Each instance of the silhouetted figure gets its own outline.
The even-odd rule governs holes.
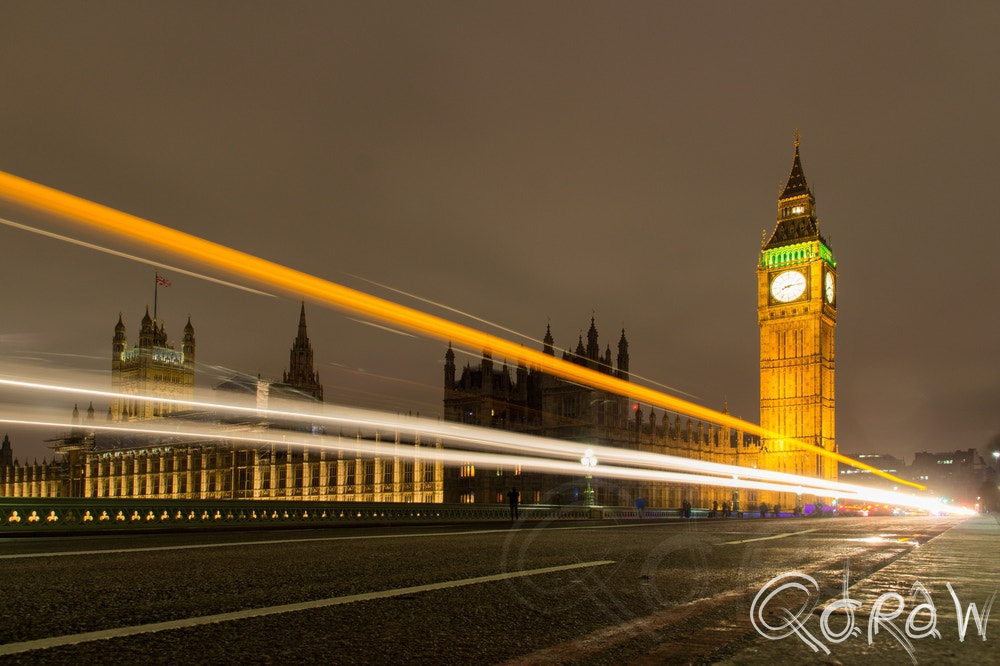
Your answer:
[[[691,503],[686,499],[682,501],[682,518],[691,518]]]
[[[766,517],[767,512],[768,510],[768,506],[765,502],[761,502],[758,507],[759,511],[760,518]]]
[[[731,508],[728,502],[724,501],[722,505],[722,515],[727,518],[731,516]]]
[[[638,516],[640,519],[644,517],[645,499],[641,497],[636,499],[635,504],[637,510]]]
[[[512,488],[507,494],[509,502],[511,519],[514,520],[518,519],[519,515],[519,494],[516,488]]]
[[[778,517],[780,517],[780,508],[779,504],[776,503],[773,508],[773,516],[777,518]]]
[[[713,501],[713,504],[712,509],[710,513],[710,517],[717,517],[719,508],[719,505],[718,501]]]

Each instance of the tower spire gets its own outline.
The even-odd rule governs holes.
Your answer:
[[[283,376],[283,383],[300,390],[310,395],[319,402],[323,402],[323,388],[320,382],[318,373],[314,371],[313,352],[307,333],[304,305],[304,299],[301,306],[297,335],[290,352],[289,369]]]
[[[799,148],[800,136],[797,128],[794,137],[794,156],[788,179],[778,199],[778,211],[776,224],[773,232],[763,245],[762,249],[766,249],[811,240],[820,239],[818,220],[815,213],[815,201],[808,184],[802,166]]]

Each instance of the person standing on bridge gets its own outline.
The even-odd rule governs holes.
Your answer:
[[[519,494],[516,488],[512,488],[507,494],[509,502],[510,508],[511,520],[518,520],[519,511],[518,509],[519,503]]]

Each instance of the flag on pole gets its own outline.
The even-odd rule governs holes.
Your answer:
[[[157,275],[156,278],[156,282],[159,286],[160,285],[167,287],[170,287],[171,285],[170,281],[163,277]]]

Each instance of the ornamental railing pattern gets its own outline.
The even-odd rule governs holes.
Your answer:
[[[373,503],[320,502],[268,500],[250,501],[228,500],[155,500],[100,498],[1,498],[0,503],[0,536],[22,533],[143,530],[148,531],[231,528],[302,527],[359,524],[444,523],[451,522],[510,521],[509,507],[503,504]],[[522,505],[518,519],[530,521],[638,518],[635,509],[623,508],[543,505]],[[644,518],[677,517],[677,510],[645,509]]]

